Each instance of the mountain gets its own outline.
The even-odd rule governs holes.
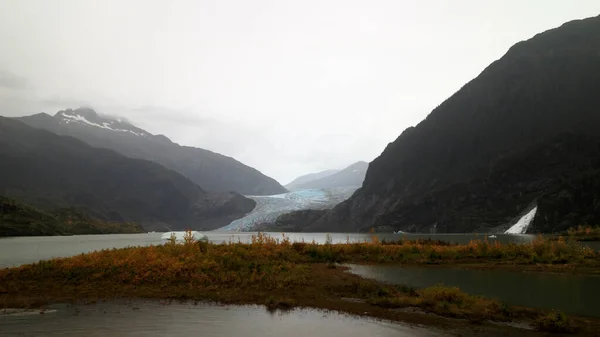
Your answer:
[[[230,157],[199,148],[178,145],[162,135],[154,135],[123,120],[100,115],[91,108],[80,108],[75,110],[69,109],[60,111],[53,116],[43,113],[17,118],[21,121],[33,127],[44,129],[60,135],[68,135],[79,139],[95,147],[109,148],[129,157],[153,161],[182,174],[207,191],[222,192],[228,192],[232,191],[246,195],[265,195],[283,193],[288,191],[273,179],[264,175],[256,169],[249,167]]]
[[[119,223],[100,221],[85,214],[72,209],[57,209],[50,212],[45,212],[35,208],[4,197],[0,196],[0,237],[7,236],[36,236],[59,235],[98,234],[114,234],[121,233],[125,234],[136,233],[143,233],[144,229],[139,225],[135,223]]]
[[[96,148],[72,137],[60,136],[44,130],[33,128],[17,120],[0,117],[0,195],[17,199],[45,210],[67,207],[73,207],[100,220],[124,222],[131,221],[139,223],[147,230],[173,228],[213,229],[225,225],[251,211],[256,203],[235,193],[210,193],[203,190],[187,178],[154,162],[126,157],[112,150]]]
[[[296,178],[291,182],[284,186],[287,189],[291,191],[296,190],[296,187],[318,179],[326,177],[338,172],[339,172],[339,170],[335,170],[331,169],[333,170],[327,170],[315,173],[307,174]]]
[[[341,170],[328,174],[324,172],[333,172],[331,171],[326,171],[310,175],[306,175],[298,178],[286,186],[289,189],[293,191],[298,191],[306,189],[322,189],[331,188],[354,187],[360,187],[362,184],[369,164],[363,161],[359,161]]]
[[[503,57],[489,65],[483,72],[436,108],[419,125],[407,129],[370,164],[363,186],[349,199],[309,224],[305,231],[365,231],[372,227],[387,226],[407,231],[465,232],[502,230],[535,204],[538,208],[530,232],[548,232],[557,231],[585,222],[600,223],[600,207],[600,111],[600,16],[570,22],[513,45]]]

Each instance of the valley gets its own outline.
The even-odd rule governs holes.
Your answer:
[[[36,11],[53,13],[58,19],[34,29],[46,16],[30,12],[21,30],[5,29],[24,46],[13,45],[0,60],[19,65],[23,76],[0,68],[0,319],[3,333],[43,335],[52,330],[58,335],[166,335],[199,333],[265,335],[269,324],[292,336],[328,334],[406,336],[600,336],[600,211],[600,16],[577,17],[562,11],[545,23],[527,22],[525,13],[539,13],[540,5],[490,8],[447,4],[418,12],[399,2],[374,9],[342,3],[327,10],[328,2],[301,10],[290,3],[217,5],[144,3],[144,17],[124,4],[103,18],[105,8],[64,7],[54,3]],[[353,326],[332,329],[327,315],[346,316]],[[509,14],[508,26],[491,33],[493,25]],[[551,14],[552,3],[543,6]]]
[[[296,211],[313,210],[324,210],[332,208],[336,205],[350,197],[357,187],[347,187],[345,188],[309,189],[283,194],[267,196],[252,196],[248,197],[256,202],[256,206],[250,213],[239,219],[234,220],[230,224],[219,229],[223,231],[260,231],[277,229],[276,223],[280,216]]]
[[[0,194],[40,207],[72,206],[86,209],[90,215],[102,220],[138,222],[148,230],[194,229],[199,230],[282,230],[317,232],[396,231],[430,233],[503,233],[533,208],[537,211],[524,231],[528,233],[558,233],[580,224],[600,224],[597,214],[600,177],[600,142],[596,130],[600,125],[600,118],[593,107],[600,104],[592,88],[600,86],[599,67],[595,53],[600,46],[591,38],[600,32],[600,17],[593,17],[566,23],[518,43],[435,109],[421,123],[407,129],[372,162],[359,161],[345,168],[336,168],[300,176],[285,186],[232,158],[206,150],[177,144],[162,135],[154,135],[122,119],[105,116],[88,107],[60,110],[53,116],[43,113],[2,121],[5,160],[0,167],[5,178],[0,183]],[[131,164],[90,169],[87,164],[100,164],[99,158],[111,157]],[[53,168],[48,161],[58,165],[57,157],[43,155],[59,149],[67,169]],[[45,166],[49,169],[38,175],[34,168]],[[59,178],[66,192],[57,193]],[[77,168],[67,179],[65,172]],[[40,152],[33,160],[31,150]],[[72,137],[84,142],[77,145]]]
[[[331,208],[349,198],[362,184],[369,164],[361,161],[350,165],[343,169],[326,171],[305,175],[297,178],[286,186],[291,192],[282,194],[263,196],[246,196],[256,202],[255,208],[243,217],[217,230],[226,231],[285,231],[289,232],[300,231],[302,226],[295,228],[289,226],[286,217],[297,212],[322,212]]]

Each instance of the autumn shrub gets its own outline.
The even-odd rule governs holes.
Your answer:
[[[448,287],[440,285],[416,290],[411,288],[408,288],[395,294],[372,299],[371,303],[378,306],[389,308],[401,308],[414,307],[419,308],[425,311],[448,317],[464,318],[474,321],[480,321],[484,319],[491,319],[499,321],[508,321],[510,315],[506,306],[495,300],[485,298],[464,293],[455,287]]]
[[[191,229],[187,229],[184,234],[183,238],[184,244],[192,244],[196,242],[196,240],[194,237],[194,235]]]
[[[465,293],[461,292],[459,288],[455,287],[434,286],[426,289],[423,289],[420,293],[423,299],[424,303],[430,305],[434,304],[438,302],[445,302],[462,305],[470,301],[471,297]]]
[[[277,239],[260,233],[253,237],[250,243],[226,243],[220,244],[191,240],[180,243],[171,241],[163,245],[102,250],[67,258],[59,258],[8,269],[0,269],[0,290],[5,289],[21,294],[36,294],[58,296],[106,293],[133,293],[142,297],[161,298],[168,296],[183,298],[230,300],[241,299],[254,303],[262,303],[273,309],[291,308],[300,299],[305,298],[306,289],[313,291],[311,298],[315,301],[325,295],[361,298],[371,304],[388,308],[414,307],[443,316],[462,318],[477,322],[485,319],[508,320],[512,317],[508,308],[497,301],[463,293],[457,288],[440,286],[418,289],[407,286],[383,284],[343,273],[343,267],[338,268],[337,263],[397,263],[401,264],[494,262],[519,264],[538,263],[564,264],[571,263],[598,267],[600,258],[597,252],[566,241],[548,241],[541,239],[522,245],[491,243],[483,241],[472,241],[465,245],[438,244],[432,241],[405,241],[394,244],[375,241],[370,242],[320,245],[312,243],[292,242],[284,235]],[[541,330],[552,331],[568,328],[569,319],[556,313],[540,318],[537,323]],[[335,275],[332,280],[320,276]]]
[[[293,299],[285,298],[276,298],[272,296],[269,296],[265,302],[266,309],[272,312],[277,310],[284,311],[291,310],[296,304],[296,303]]]
[[[573,323],[571,319],[566,315],[561,312],[553,311],[545,315],[541,316],[535,321],[537,329],[540,331],[556,333],[565,333],[574,332],[575,328]]]
[[[521,264],[568,264],[598,267],[600,260],[599,252],[565,241],[549,241],[541,239],[524,245],[490,243],[482,241],[472,241],[465,245],[439,245],[434,242],[407,241],[397,244],[382,244],[378,242],[321,245],[301,242],[291,243],[284,234],[279,240],[259,232],[248,244],[236,243],[217,244],[187,240],[183,243],[169,242],[164,245],[104,250],[67,258],[60,258],[11,269],[0,270],[0,280],[9,273],[19,273],[21,277],[33,280],[51,279],[60,282],[104,281],[115,279],[127,284],[183,283],[204,286],[219,284],[225,286],[250,285],[261,282],[268,287],[281,287],[294,282],[302,282],[303,271],[307,264],[324,263],[333,266],[337,263],[388,263],[411,264],[436,263],[485,263],[489,262]],[[426,299],[437,294],[425,293],[422,298]]]
[[[581,240],[600,240],[600,226],[580,225],[579,226],[570,228],[567,231],[567,236]]]

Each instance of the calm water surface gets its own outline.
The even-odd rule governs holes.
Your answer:
[[[596,276],[540,273],[525,273],[494,270],[476,270],[424,267],[378,266],[350,265],[352,272],[358,275],[388,283],[409,285],[415,287],[427,287],[442,284],[450,286],[456,286],[468,293],[497,299],[510,304],[549,309],[556,309],[569,313],[589,316],[600,317],[600,277]]]
[[[334,336],[429,337],[449,336],[441,332],[424,328],[354,317],[335,313],[312,310],[294,310],[288,313],[269,313],[261,306],[215,306],[201,303],[197,305],[176,303],[165,305],[150,301],[137,301],[132,303],[112,302],[72,307],[63,306],[55,306],[48,308],[55,311],[44,314],[20,315],[0,315],[0,335],[6,336],[221,336],[266,337]]]
[[[161,335],[184,336],[200,331],[202,336],[230,335],[259,336],[280,336],[285,333],[290,337],[335,334],[349,336],[369,334],[375,336],[441,336],[441,334],[409,327],[354,318],[332,314],[325,317],[319,311],[292,311],[293,315],[272,315],[257,307],[215,307],[207,305],[179,305],[161,306],[154,302],[144,302],[136,305],[137,309],[113,303],[107,303],[77,308],[57,307],[57,311],[44,315],[14,316],[0,315],[1,335],[14,334],[25,336],[50,335],[81,335],[84,330],[86,335],[145,336]],[[352,266],[352,271],[362,276],[392,283],[423,287],[439,284],[457,286],[466,292],[493,298],[512,304],[551,309],[558,309],[568,313],[600,317],[600,277],[551,274],[521,273],[492,270],[487,271],[441,268],[410,268],[394,266]],[[161,233],[138,234],[0,238],[0,268],[15,266],[55,257],[66,257],[97,250],[162,244]],[[330,235],[334,243],[369,241],[376,235],[379,240],[418,239],[433,239],[456,243],[467,243],[473,239],[483,239],[485,235],[467,234],[408,235],[339,233]],[[205,232],[210,241],[217,243],[228,242],[250,242],[253,233],[227,232]],[[324,243],[327,238],[325,233],[292,233],[286,235],[293,241]],[[498,235],[497,240],[502,243],[525,243],[535,239],[534,235]],[[587,243],[595,249],[600,249],[600,242]],[[282,238],[282,233],[268,233],[271,237]]]
[[[162,233],[146,233],[142,234],[85,235],[67,236],[30,237],[0,238],[0,268],[22,265],[56,257],[66,257],[98,250],[116,248],[122,248],[130,246],[145,246],[165,243],[161,239]],[[331,235],[333,243],[357,242],[370,241],[374,235],[380,240],[398,240],[403,238],[407,240],[426,239],[442,240],[447,242],[463,244],[475,239],[483,239],[487,236],[483,234],[378,234],[336,233]],[[216,243],[229,242],[250,242],[252,235],[257,233],[243,232],[204,232],[211,241]],[[322,243],[326,241],[326,233],[285,233],[293,241],[300,241]],[[487,239],[491,242],[497,241],[501,243],[527,243],[534,239],[535,235],[505,235],[499,234],[496,239]],[[600,250],[600,242],[585,243],[596,250]],[[266,233],[275,238],[282,238],[282,233]]]

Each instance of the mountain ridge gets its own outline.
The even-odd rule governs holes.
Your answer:
[[[319,172],[315,174],[311,174],[299,177],[300,178],[306,177],[304,182],[297,183],[288,189],[294,191],[298,191],[306,189],[322,189],[331,188],[354,187],[360,187],[364,180],[369,163],[362,161],[358,161],[342,169],[330,174],[318,175],[328,171]]]
[[[48,131],[31,127],[15,119],[0,117],[0,195],[14,198],[44,210],[67,207],[75,207],[100,220],[123,222],[130,221],[137,222],[149,230],[183,229],[188,227],[207,230],[220,227],[245,214],[254,208],[255,202],[235,193],[217,193],[204,191],[190,180],[178,173],[151,161],[126,157],[113,150],[93,147],[85,142],[69,136],[61,136]]]
[[[226,156],[204,149],[179,145],[163,135],[154,135],[125,121],[121,121],[103,117],[91,108],[59,110],[54,116],[42,113],[15,118],[31,126],[47,130],[57,134],[71,136],[81,140],[95,147],[112,149],[128,157],[154,161],[187,177],[205,190],[217,192],[235,192],[245,195],[265,195],[283,193],[288,191],[272,178],[266,176],[259,171],[240,162],[231,157]]]
[[[296,177],[296,178],[289,183],[283,186],[287,189],[291,190],[295,188],[295,187],[303,184],[307,182],[322,178],[329,176],[335,173],[339,172],[339,170],[335,169],[330,169],[328,170],[324,170],[319,172],[311,173]]]

